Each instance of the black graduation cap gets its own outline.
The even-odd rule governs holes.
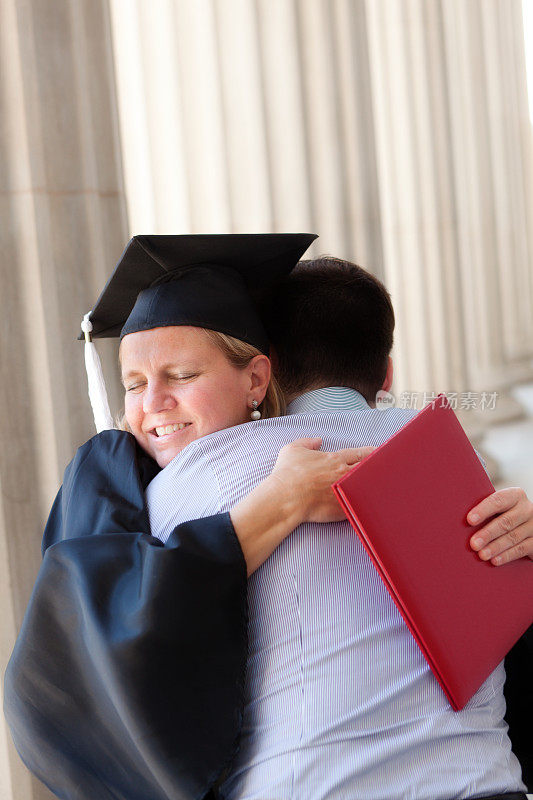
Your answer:
[[[115,337],[163,326],[186,325],[206,328],[225,333],[252,344],[265,354],[269,351],[268,338],[254,305],[251,294],[267,289],[292,270],[316,236],[312,234],[224,234],[198,235],[135,235],[127,245],[113,273],[88,318],[92,324],[91,338]]]

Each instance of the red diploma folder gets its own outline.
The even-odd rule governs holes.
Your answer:
[[[467,511],[495,490],[454,413],[443,394],[332,487],[434,674],[455,711],[463,707],[533,621],[533,562],[527,558],[497,567],[482,561],[468,543],[476,529],[466,523]]]

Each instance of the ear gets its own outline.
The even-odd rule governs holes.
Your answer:
[[[269,358],[265,355],[257,355],[252,358],[247,367],[249,373],[251,389],[253,390],[253,396],[259,404],[263,401],[270,381],[271,373],[271,364]]]
[[[393,364],[392,359],[389,355],[386,375],[383,383],[381,387],[382,391],[389,392],[393,382]]]

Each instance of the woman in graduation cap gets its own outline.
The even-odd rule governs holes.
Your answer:
[[[151,536],[143,493],[150,479],[190,442],[213,431],[282,411],[280,396],[271,380],[268,341],[249,291],[265,288],[290,271],[315,237],[302,234],[138,237],[132,238],[93,311],[84,320],[91,401],[99,434],[81,447],[68,468],[45,531],[42,566],[6,676],[5,710],[17,749],[28,767],[59,797],[69,800],[155,800],[206,797],[234,756],[240,730],[246,650],[246,578],[300,522],[341,519],[341,514],[329,486],[363,455],[360,450],[345,450],[334,456],[318,452],[319,439],[284,447],[272,476],[229,512],[179,525],[164,546]],[[113,429],[91,337],[121,336],[120,360],[126,392],[126,421],[133,435]]]

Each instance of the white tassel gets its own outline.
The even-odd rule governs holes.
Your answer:
[[[105,384],[100,361],[96,348],[91,339],[90,334],[93,328],[92,324],[89,319],[89,314],[86,314],[81,324],[81,328],[85,336],[85,363],[88,381],[88,391],[96,428],[97,432],[114,428],[113,420],[110,412]]]

